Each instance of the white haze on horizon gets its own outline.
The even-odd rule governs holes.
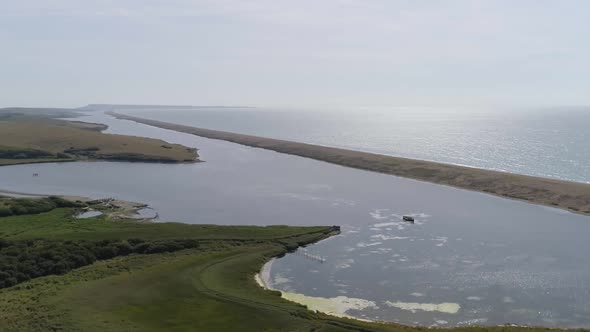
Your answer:
[[[135,0],[77,1],[14,1],[0,0],[0,64],[0,106],[79,106],[92,103],[284,106],[299,107],[411,106],[416,105],[436,106],[545,105],[590,105],[590,95],[587,91],[590,74],[590,23],[590,2],[581,0],[463,1],[378,0],[286,1],[269,0],[247,1],[213,0],[194,1],[182,0],[156,1]]]

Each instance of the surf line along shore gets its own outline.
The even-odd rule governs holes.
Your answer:
[[[579,214],[590,215],[590,184],[581,183],[509,173],[427,161],[383,155],[359,151],[317,145],[200,128],[131,116],[110,111],[105,113],[120,120],[128,120],[147,125],[213,139],[218,139],[252,147],[261,148],[359,169],[388,174],[411,179],[460,188],[562,209]]]

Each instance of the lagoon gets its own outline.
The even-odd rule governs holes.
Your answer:
[[[342,234],[307,248],[308,253],[326,258],[324,264],[294,253],[276,260],[270,267],[268,281],[272,288],[322,298],[346,297],[375,302],[374,306],[346,312],[355,317],[431,326],[519,324],[571,327],[590,327],[590,257],[586,254],[589,250],[590,218],[554,209],[468,191],[337,166],[313,160],[211,140],[111,118],[99,113],[91,113],[84,121],[107,123],[110,127],[107,132],[153,137],[198,148],[203,163],[173,165],[117,162],[88,162],[24,165],[0,167],[0,189],[10,191],[115,198],[145,203],[158,212],[160,220],[218,224],[237,224],[342,225]],[[403,223],[399,217],[409,214],[416,217],[415,225]]]

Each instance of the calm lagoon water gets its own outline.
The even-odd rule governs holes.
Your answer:
[[[327,298],[342,296],[371,301],[373,305],[363,310],[347,312],[358,317],[416,324],[445,326],[475,324],[495,325],[508,323],[571,327],[590,327],[590,244],[590,218],[558,210],[467,191],[347,168],[316,161],[155,128],[94,114],[84,120],[110,124],[109,132],[154,137],[199,148],[203,163],[175,165],[114,162],[88,162],[0,167],[0,189],[22,192],[124,198],[148,204],[159,213],[160,219],[195,223],[240,224],[342,225],[342,234],[307,248],[307,252],[325,258],[327,262],[321,263],[295,253],[274,261],[269,272],[271,286],[280,290]],[[399,222],[402,214],[415,215],[417,222],[413,225]]]

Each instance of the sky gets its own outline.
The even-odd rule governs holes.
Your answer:
[[[166,0],[162,1],[146,0],[0,0],[0,106],[35,106],[72,107],[93,103],[315,107],[330,106],[491,106],[495,105],[530,106],[590,105],[590,0],[455,1],[451,0],[300,0],[292,1],[270,0]]]

